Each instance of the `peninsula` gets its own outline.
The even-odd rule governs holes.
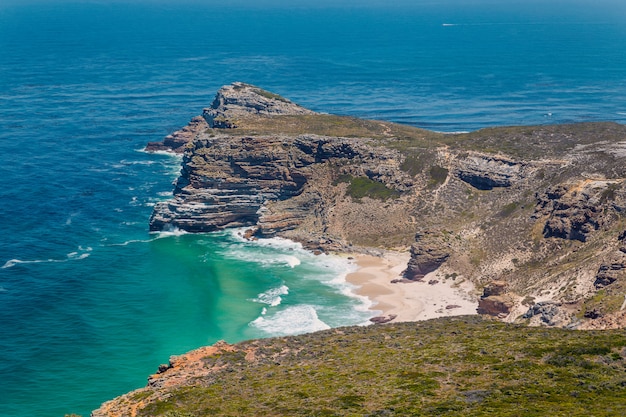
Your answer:
[[[244,226],[246,239],[279,236],[298,241],[312,251],[339,253],[355,257],[360,270],[349,279],[377,302],[384,315],[376,319],[385,326],[335,329],[315,334],[230,345],[221,343],[174,358],[150,378],[147,387],[104,404],[93,416],[308,415],[487,415],[511,415],[524,408],[530,416],[556,411],[579,416],[595,403],[595,415],[621,415],[625,398],[623,368],[626,360],[624,331],[578,332],[563,329],[622,329],[626,324],[626,127],[612,122],[491,128],[463,134],[439,133],[388,122],[317,113],[261,88],[238,82],[220,89],[210,107],[163,141],[147,144],[148,151],[166,150],[183,154],[182,170],[171,199],[157,204],[149,221],[152,232],[177,228],[191,232],[206,232]],[[433,309],[414,308],[431,289]],[[597,408],[596,395],[616,400],[610,407]],[[450,317],[422,322],[413,320],[470,313],[483,315]]]
[[[280,236],[301,242],[314,251],[380,255],[389,250],[410,252],[396,285],[412,285],[416,282],[447,283],[457,286],[468,283],[480,290],[479,312],[506,320],[576,328],[624,327],[626,312],[623,307],[626,290],[626,139],[626,127],[613,123],[602,123],[492,128],[464,134],[444,134],[387,122],[316,113],[279,95],[239,82],[221,88],[209,108],[162,142],[148,144],[147,150],[168,150],[185,154],[172,199],[155,205],[149,228],[154,231],[176,228],[191,232],[207,232],[232,227],[247,227],[247,238]]]

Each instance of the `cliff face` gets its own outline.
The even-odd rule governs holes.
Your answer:
[[[207,232],[229,227],[254,226],[259,236],[270,236],[305,227],[311,235],[324,235],[330,213],[325,209],[329,202],[333,205],[340,195],[333,184],[345,176],[365,177],[379,181],[394,190],[409,190],[412,183],[411,178],[399,169],[400,153],[392,150],[375,150],[370,140],[307,135],[292,137],[280,135],[270,136],[240,136],[220,135],[210,138],[199,138],[192,143],[184,156],[183,167],[174,192],[175,199],[157,205],[150,220],[151,231],[172,227],[192,232]]]
[[[446,135],[389,123],[314,113],[276,95],[246,84],[236,83],[221,89],[212,105],[186,127],[151,149],[185,150],[182,169],[171,200],[157,204],[149,223],[152,231],[176,228],[201,233],[236,226],[250,227],[250,235],[287,237],[302,242],[311,249],[359,251],[368,248],[410,248],[411,259],[404,274],[407,280],[420,280],[428,274],[434,279],[470,280],[479,288],[502,282],[500,293],[481,296],[482,311],[508,320],[562,326],[614,326],[619,323],[626,282],[625,216],[626,210],[626,127],[609,123],[527,127],[494,128],[460,135]]]

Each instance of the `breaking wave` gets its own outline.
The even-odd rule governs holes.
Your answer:
[[[314,306],[310,305],[299,305],[286,308],[285,310],[279,311],[273,314],[266,314],[259,317],[250,323],[250,326],[254,327],[272,336],[280,336],[293,335],[312,332],[328,329],[331,327],[319,319],[317,312]]]
[[[266,304],[272,307],[280,305],[282,301],[282,295],[286,295],[289,294],[289,289],[286,285],[282,285],[276,288],[272,288],[262,293],[258,294],[257,298],[253,299],[253,301],[259,303]]]

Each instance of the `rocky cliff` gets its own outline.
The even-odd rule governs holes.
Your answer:
[[[492,128],[466,134],[447,135],[390,123],[315,113],[282,97],[250,85],[237,83],[220,89],[212,105],[186,127],[147,149],[184,152],[183,166],[171,200],[157,204],[149,223],[152,231],[177,228],[193,232],[205,232],[231,227],[249,227],[249,236],[284,236],[301,242],[311,249],[337,251],[359,251],[367,248],[410,249],[411,259],[404,273],[407,280],[419,280],[428,275],[437,280],[469,280],[485,291],[481,298],[481,312],[508,320],[555,326],[618,326],[624,323],[623,301],[626,288],[626,182],[626,127],[609,122],[553,126]],[[498,293],[489,293],[495,281]]]

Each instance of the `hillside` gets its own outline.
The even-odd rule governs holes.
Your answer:
[[[333,329],[300,336],[250,341],[235,345],[221,343],[174,358],[149,379],[148,386],[107,403],[93,413],[93,417],[167,416],[171,417],[256,415],[261,416],[495,416],[621,416],[626,414],[626,333],[622,330],[584,332],[513,325],[474,316],[467,316],[419,322]]]

